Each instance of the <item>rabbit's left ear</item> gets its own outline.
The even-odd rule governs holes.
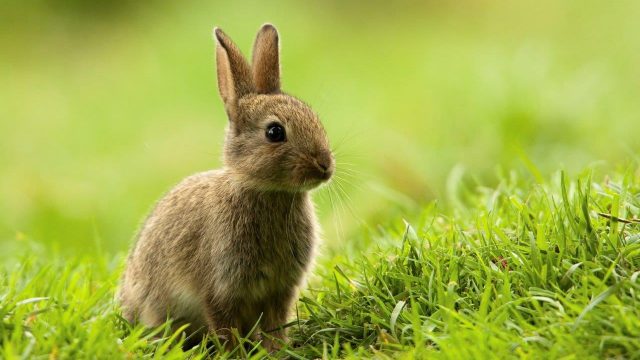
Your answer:
[[[235,121],[236,109],[238,100],[244,96],[249,94],[255,92],[250,66],[235,44],[221,29],[216,27],[214,30],[214,36],[216,40],[216,52],[217,74],[219,91],[230,119],[231,121]]]
[[[262,94],[280,93],[280,75],[279,52],[279,36],[276,28],[270,24],[264,24],[258,33],[254,45],[252,63],[253,80],[257,91]]]

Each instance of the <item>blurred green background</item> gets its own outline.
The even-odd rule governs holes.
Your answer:
[[[411,214],[423,203],[447,198],[447,189],[462,178],[492,185],[500,169],[526,168],[530,162],[543,174],[562,168],[573,172],[592,165],[607,167],[638,159],[640,120],[640,1],[545,1],[507,2],[485,1],[328,1],[234,2],[192,1],[169,2],[10,0],[0,4],[0,254],[7,259],[37,246],[44,253],[117,253],[127,249],[138,225],[155,200],[186,175],[218,166],[226,118],[216,88],[212,28],[220,25],[248,55],[258,26],[272,21],[281,32],[284,89],[310,103],[321,117],[338,152],[340,179],[317,196],[327,244],[339,244],[364,226]]]

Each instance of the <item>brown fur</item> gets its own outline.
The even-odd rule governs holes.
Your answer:
[[[189,323],[188,334],[213,332],[228,340],[232,328],[244,335],[261,319],[260,328],[276,338],[286,340],[284,325],[301,283],[312,262],[318,235],[318,227],[312,202],[308,191],[330,178],[334,168],[334,162],[324,130],[315,113],[301,101],[281,92],[277,30],[267,23],[259,32],[255,42],[253,62],[249,65],[236,46],[220,29],[215,29],[218,85],[229,119],[225,143],[223,168],[194,175],[185,179],[160,200],[142,227],[138,239],[129,256],[119,295],[125,318],[151,326],[161,325],[169,316],[175,327]],[[269,142],[265,135],[267,126],[274,122],[281,124],[286,130],[287,141],[278,143]],[[278,345],[267,337],[263,341],[266,348],[273,349]]]

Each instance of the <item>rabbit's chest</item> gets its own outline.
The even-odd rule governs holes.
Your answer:
[[[233,242],[232,257],[239,261],[234,265],[236,272],[236,286],[243,288],[244,292],[259,297],[297,285],[311,259],[315,239],[311,226],[300,221],[295,224],[277,224],[272,221],[268,222],[248,221],[245,225],[236,229],[237,238]]]
[[[227,206],[234,211],[214,211],[206,224],[204,244],[210,248],[210,275],[208,279],[216,290],[222,294],[243,294],[257,300],[276,293],[289,290],[299,284],[312,259],[316,239],[315,216],[312,205],[307,195],[299,195],[293,198],[275,194],[255,196],[248,194],[234,194],[220,200],[231,205]]]

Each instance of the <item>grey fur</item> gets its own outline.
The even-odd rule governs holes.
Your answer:
[[[334,169],[334,161],[325,132],[316,114],[303,102],[280,91],[278,32],[272,25],[267,24],[259,31],[254,48],[254,59],[251,67],[232,41],[219,29],[215,30],[219,90],[229,118],[224,150],[224,168],[197,174],[185,179],[160,200],[145,222],[129,255],[119,294],[124,317],[132,322],[139,321],[148,326],[158,326],[168,318],[172,319],[175,327],[189,323],[188,334],[211,332],[233,343],[231,328],[244,335],[261,319],[259,327],[277,339],[286,340],[286,332],[283,328],[302,282],[311,265],[318,238],[318,226],[309,190],[330,179]],[[280,143],[269,142],[265,136],[265,128],[276,121],[286,129],[287,141]],[[278,347],[278,342],[264,336],[264,346],[272,350]]]

